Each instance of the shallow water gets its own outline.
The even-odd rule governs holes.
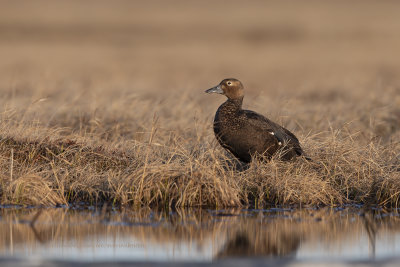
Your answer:
[[[9,257],[52,260],[107,261],[111,260],[128,261],[210,261],[235,257],[253,257],[286,258],[293,260],[380,260],[400,256],[400,217],[396,211],[385,211],[377,209],[370,209],[366,212],[354,207],[343,209],[277,209],[255,210],[179,210],[167,213],[148,210],[135,211],[129,210],[117,210],[101,208],[48,208],[44,209],[9,207],[0,208],[0,257]]]

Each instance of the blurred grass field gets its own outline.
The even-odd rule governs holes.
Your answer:
[[[398,206],[400,190],[400,28],[400,4],[395,1],[228,1],[41,1],[0,1],[0,100],[1,106],[0,139],[0,191],[2,203],[51,205],[79,201],[99,202],[108,201],[116,204],[150,206],[227,206],[281,204],[338,205],[346,203],[362,203]],[[225,99],[219,96],[204,95],[204,91],[228,77],[240,78],[246,89],[244,107],[256,111],[285,126],[298,136],[306,152],[315,160],[314,164],[300,161],[285,163],[274,160],[270,163],[254,163],[244,173],[236,169],[231,156],[218,146],[212,131],[212,122],[216,109]]]

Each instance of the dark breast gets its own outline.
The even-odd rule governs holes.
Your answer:
[[[252,157],[256,155],[261,155],[270,158],[279,150],[282,150],[281,159],[285,160],[289,160],[303,153],[298,140],[291,132],[259,114],[252,111],[238,109],[225,103],[219,107],[214,120],[214,131],[217,139],[221,145],[232,153],[236,157],[245,162],[250,162]]]

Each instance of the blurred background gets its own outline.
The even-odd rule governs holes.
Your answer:
[[[299,1],[214,1],[171,0],[134,1],[116,0],[55,1],[49,0],[25,1],[1,0],[0,5],[0,88],[2,108],[23,108],[38,100],[43,102],[36,112],[36,117],[52,126],[79,127],[72,122],[75,115],[81,121],[85,115],[99,124],[114,119],[98,110],[107,110],[107,114],[125,111],[112,106],[114,102],[119,107],[130,100],[139,98],[149,106],[166,106],[159,113],[172,128],[176,119],[185,116],[197,116],[209,122],[219,104],[223,101],[222,97],[205,95],[204,90],[217,84],[224,78],[231,77],[240,79],[246,87],[245,106],[299,130],[322,130],[328,127],[326,122],[320,125],[318,121],[340,119],[341,123],[359,119],[367,126],[371,126],[371,113],[377,121],[373,126],[374,134],[391,135],[400,121],[400,88],[399,84],[400,58],[400,1],[372,1],[368,0],[324,1],[311,0]],[[185,102],[196,103],[178,113],[171,112],[169,105],[177,105],[176,98],[182,98],[183,93]]]

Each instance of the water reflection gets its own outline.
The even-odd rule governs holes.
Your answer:
[[[56,259],[105,260],[109,259],[132,260],[188,260],[209,261],[215,259],[235,257],[283,257],[293,259],[364,259],[393,257],[400,254],[400,221],[397,213],[378,210],[363,211],[359,209],[321,209],[285,210],[281,209],[259,210],[226,210],[222,211],[200,210],[179,210],[167,213],[148,210],[133,211],[128,209],[118,211],[106,208],[76,209],[57,208],[41,209],[26,209],[2,208],[0,215],[0,255],[5,256],[13,255]]]
[[[300,244],[300,237],[296,233],[292,236],[285,234],[278,236],[263,236],[256,241],[257,237],[253,237],[253,235],[257,235],[257,233],[242,232],[237,232],[232,235],[227,241],[223,248],[217,253],[216,258],[237,257],[250,257],[254,256],[258,257],[263,256],[294,256]],[[254,244],[253,242],[255,238],[256,242]]]

